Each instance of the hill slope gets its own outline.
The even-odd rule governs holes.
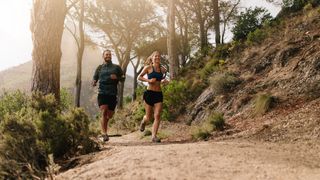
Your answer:
[[[85,107],[86,111],[93,115],[97,112],[96,97],[95,89],[92,88],[90,84],[96,67],[103,62],[100,49],[91,46],[87,46],[84,53],[83,58],[82,84],[81,101],[81,106]],[[65,31],[63,35],[62,44],[61,77],[61,87],[68,89],[70,93],[74,93],[73,92],[76,76],[76,57],[77,51],[75,43],[72,36],[70,35],[68,31]],[[0,72],[0,90],[6,89],[7,90],[14,90],[19,89],[28,92],[31,86],[32,62],[30,61],[20,65]],[[133,85],[133,81],[132,77],[127,75],[125,85],[125,89],[124,96],[131,95]]]
[[[282,20],[280,24],[273,28],[268,30],[269,37],[260,44],[256,44],[247,48],[243,51],[234,53],[232,57],[226,60],[225,72],[232,74],[239,79],[240,83],[234,87],[231,92],[221,93],[217,93],[212,85],[204,91],[196,101],[189,105],[189,113],[184,116],[194,123],[200,122],[208,118],[213,111],[224,113],[225,118],[230,126],[230,133],[237,133],[242,136],[251,136],[268,140],[276,141],[281,140],[288,141],[300,139],[301,140],[311,139],[316,140],[320,137],[320,105],[320,28],[320,14],[317,10],[314,10]],[[271,98],[272,103],[267,112],[260,114],[255,114],[257,98],[262,96]],[[212,73],[212,78],[220,74],[218,73]]]

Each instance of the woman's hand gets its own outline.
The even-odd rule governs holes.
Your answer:
[[[156,83],[156,78],[151,78],[153,79],[149,79],[148,82],[148,83],[153,84],[155,81]]]

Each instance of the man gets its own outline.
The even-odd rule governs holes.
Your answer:
[[[98,104],[102,114],[101,122],[102,136],[102,140],[105,142],[109,140],[108,133],[107,135],[108,121],[112,118],[117,102],[117,86],[119,81],[124,81],[125,77],[121,68],[121,67],[112,63],[112,55],[110,50],[105,50],[103,53],[104,64],[98,66],[93,77],[93,81],[91,85],[96,86],[98,81],[99,81],[98,99]]]

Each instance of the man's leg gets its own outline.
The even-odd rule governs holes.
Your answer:
[[[108,105],[101,105],[100,108],[102,114],[101,123],[101,129],[103,134],[107,134],[108,124],[109,118],[108,114],[109,110]]]

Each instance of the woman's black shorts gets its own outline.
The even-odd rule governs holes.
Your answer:
[[[153,105],[160,102],[163,102],[163,95],[161,91],[160,92],[156,91],[146,90],[143,95],[143,98],[146,103],[151,106],[155,106]]]
[[[108,105],[108,109],[114,111],[117,104],[117,97],[114,95],[108,95],[102,94],[98,94],[98,103],[99,107],[102,105]]]

